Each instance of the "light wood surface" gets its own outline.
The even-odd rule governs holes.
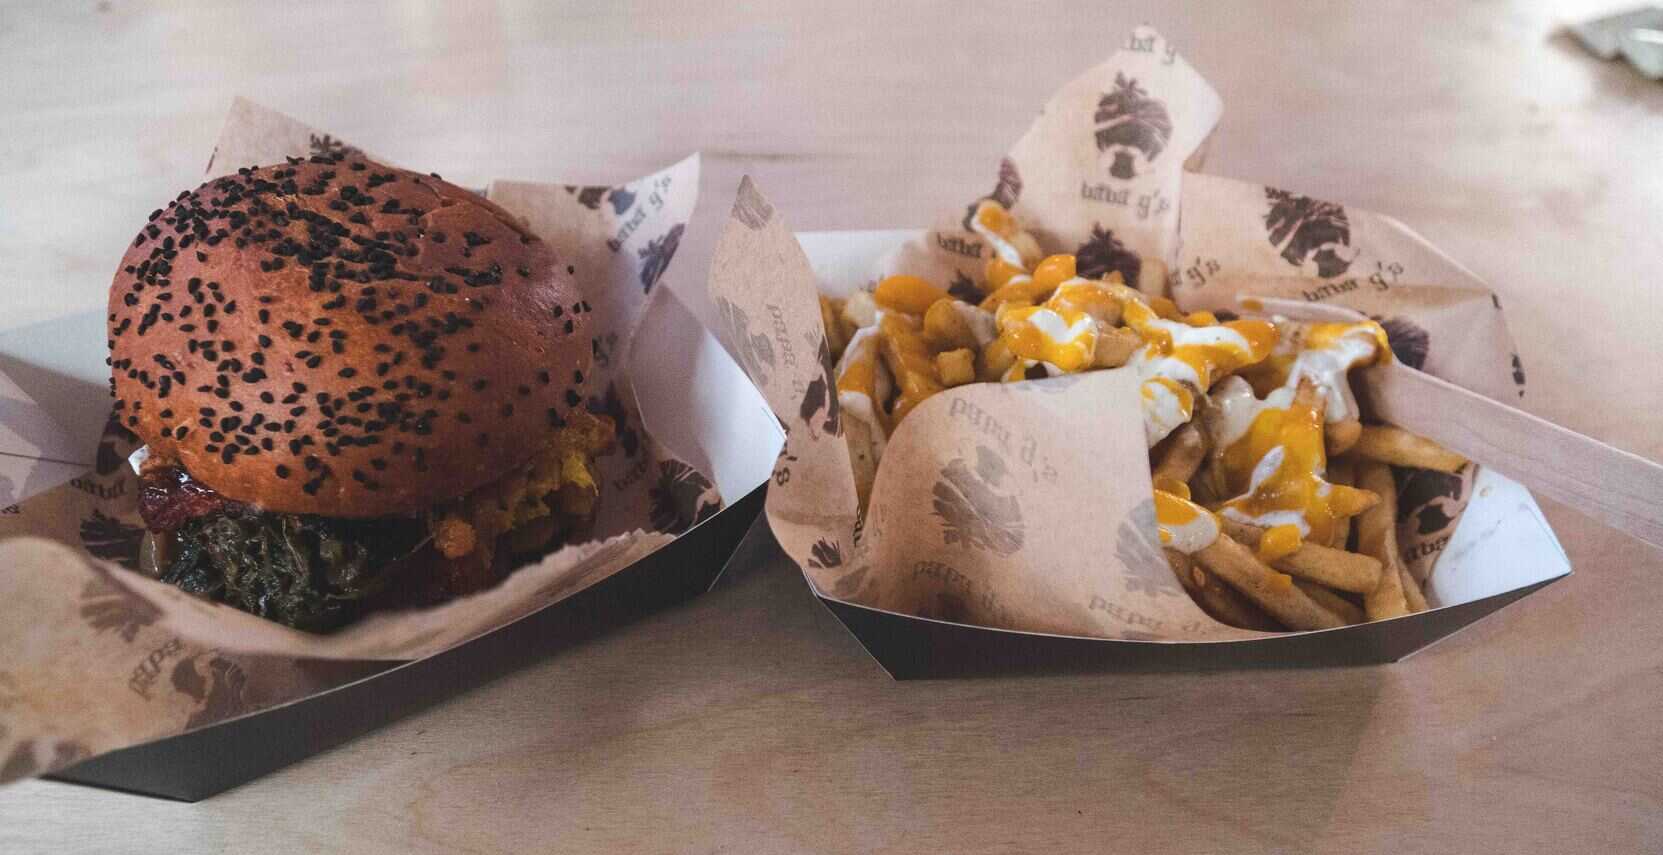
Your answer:
[[[1654,459],[1663,459],[1663,166],[1663,87],[1586,56],[1556,30],[1558,20],[1610,4],[1342,2],[1016,4],[778,3],[766,15],[717,4],[358,4],[289,1],[246,5],[75,1],[0,4],[0,328],[13,329],[100,306],[112,267],[136,222],[198,175],[230,97],[242,93],[449,178],[627,178],[701,148],[727,168],[751,170],[791,224],[806,229],[917,226],[987,185],[996,160],[1055,86],[1106,55],[1129,26],[1147,20],[1171,35],[1222,94],[1227,110],[1208,167],[1397,215],[1493,284],[1502,296],[1528,372],[1530,411]],[[988,851],[1663,851],[1663,554],[1551,503],[1545,508],[1579,573],[1398,666],[1356,669],[891,683],[780,561],[758,566],[691,604],[615,631],[322,756],[195,806],[40,782],[0,790],[0,852]]]

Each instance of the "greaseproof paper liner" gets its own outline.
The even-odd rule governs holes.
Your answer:
[[[31,396],[4,374],[0,374],[0,412],[8,413],[8,418],[0,421],[0,517],[17,514],[16,504],[26,498],[62,484],[82,474],[91,465],[91,458],[71,440],[63,428],[46,413]]]
[[[373,613],[331,635],[297,632],[224,606],[206,603],[134,572],[143,527],[136,514],[137,480],[125,462],[132,441],[118,426],[106,430],[93,467],[73,466],[75,479],[57,489],[38,477],[17,482],[37,489],[0,515],[0,770],[0,782],[47,772],[96,753],[177,733],[317,693],[389,666],[439,652],[575,594],[649,554],[722,507],[722,495],[742,495],[763,481],[778,429],[733,361],[668,290],[659,285],[693,216],[700,177],[695,156],[653,175],[611,188],[497,181],[486,195],[520,217],[575,266],[598,320],[588,406],[616,420],[619,446],[601,465],[605,483],[592,541],[567,547],[515,572],[491,590],[427,610]],[[210,164],[209,174],[347,148],[346,143],[246,101],[236,101]],[[0,378],[0,445],[39,459],[93,460],[55,446],[49,420],[5,378]],[[672,388],[690,379],[701,384],[700,398],[637,399],[638,388]],[[650,343],[634,339],[638,328],[651,332]]]
[[[820,407],[824,388],[836,392],[810,270],[797,245],[752,186],[745,189],[716,254],[731,263],[714,267],[710,286],[724,321],[720,332],[788,427],[788,438],[765,509],[780,544],[825,596],[896,612],[1000,628],[1109,638],[1209,641],[1257,635],[1222,626],[1201,612],[1177,584],[1158,547],[1136,377],[1127,369],[998,386],[974,384],[940,392],[908,416],[888,442],[865,515],[858,505],[835,405]],[[995,198],[1050,252],[1073,252],[1085,277],[1115,272],[1136,284],[1148,259],[1161,261],[1179,306],[1240,313],[1237,295],[1283,296],[1348,306],[1380,319],[1400,360],[1503,401],[1522,394],[1523,378],[1495,296],[1476,278],[1394,220],[1282,191],[1193,172],[1221,111],[1216,93],[1158,32],[1140,27],[1109,61],[1063,86],[1000,165],[991,192],[944,216],[936,227],[882,259],[872,276],[913,273],[970,298],[993,249],[968,226],[978,201]],[[1400,542],[1410,571],[1424,579],[1449,540],[1473,487],[1474,465],[1456,476],[1400,470]]]

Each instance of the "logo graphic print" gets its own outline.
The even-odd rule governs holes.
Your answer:
[[[1089,279],[1098,279],[1112,272],[1119,272],[1125,284],[1136,284],[1141,268],[1141,261],[1138,255],[1129,250],[1109,231],[1094,223],[1090,237],[1076,249],[1077,275]]]
[[[766,335],[750,333],[750,321],[745,311],[725,298],[717,298],[717,306],[720,321],[727,339],[739,358],[748,375],[760,386],[766,386],[768,378],[764,365],[770,370],[776,367],[772,341]]]
[[[126,466],[127,455],[137,444],[136,437],[122,426],[117,418],[113,415],[105,424],[97,450],[95,467],[96,475],[107,476],[116,473]]]
[[[1117,73],[1114,91],[1101,97],[1094,117],[1096,145],[1100,152],[1114,157],[1108,171],[1111,176],[1124,180],[1131,179],[1144,172],[1166,147],[1173,131],[1173,124],[1164,103],[1150,97],[1136,80]]]
[[[161,609],[117,581],[111,572],[96,563],[88,562],[87,567],[98,577],[85,584],[80,595],[79,615],[96,631],[112,630],[128,643],[132,643],[140,630],[155,623],[161,617]]]
[[[962,458],[955,458],[941,470],[941,475],[933,490],[933,512],[942,521],[944,543],[949,546],[960,543],[972,548],[991,551],[1002,556],[1014,554],[1024,544],[1024,527],[1020,505],[1015,496],[998,490],[1008,473],[1004,459],[985,446],[977,446],[977,462],[973,468]]]
[[[706,476],[684,462],[677,460],[665,460],[660,463],[660,474],[656,484],[649,490],[651,522],[656,530],[669,533],[679,533],[712,515],[718,510],[719,503],[715,501],[703,502],[706,493],[712,489],[712,483]]]
[[[1425,363],[1430,347],[1430,334],[1409,319],[1398,317],[1382,318],[1377,316],[1373,319],[1378,321],[1386,333],[1393,356],[1400,362],[1412,368],[1421,369]]]
[[[23,739],[16,744],[11,753],[0,766],[0,782],[15,780],[59,769],[90,756],[90,750],[82,743],[66,740],[42,740],[38,745],[35,739]]]
[[[810,429],[811,436],[815,435],[815,417],[824,408],[825,416],[819,427],[825,434],[835,436],[840,433],[840,404],[837,392],[835,374],[828,342],[823,334],[819,337],[817,348],[821,374],[808,383],[799,410],[799,416]]]
[[[144,532],[142,528],[124,522],[95,509],[90,516],[82,520],[79,527],[79,535],[85,549],[95,557],[116,562],[130,570],[138,570],[138,556]]]
[[[591,186],[565,185],[566,193],[575,195],[577,203],[590,210],[598,210],[600,205],[610,188],[605,186]]]
[[[1342,206],[1266,186],[1265,193],[1270,206],[1264,218],[1270,243],[1288,263],[1320,278],[1331,278],[1345,273],[1357,256],[1350,248],[1351,231],[1348,218]]]
[[[1001,159],[997,182],[992,193],[976,200],[967,207],[961,226],[966,231],[972,231],[971,223],[977,209],[982,201],[989,200],[995,201],[1008,210],[1013,208],[1019,199],[1022,189],[1022,181],[1016,165],[1009,157]]]
[[[649,293],[667,268],[679,246],[679,242],[684,231],[684,224],[676,224],[664,235],[651,241],[637,253],[644,262],[639,276],[645,292]]]
[[[1153,597],[1178,594],[1178,586],[1173,574],[1162,553],[1157,531],[1154,503],[1151,498],[1137,506],[1119,526],[1116,533],[1116,556],[1129,572],[1123,582],[1128,593],[1140,593]]]
[[[606,416],[613,421],[619,445],[626,458],[633,458],[639,449],[640,439],[638,432],[632,425],[630,415],[618,390],[616,380],[607,384],[604,396],[589,396],[586,409],[592,414]]]
[[[219,655],[217,651],[207,651],[182,659],[171,672],[171,683],[176,690],[195,699],[199,705],[186,722],[186,731],[230,718],[243,712],[246,706],[244,694],[248,679],[240,665]]]
[[[973,305],[979,304],[986,295],[980,289],[963,271],[955,271],[953,279],[948,289],[949,296]]]
[[[1451,474],[1427,470],[1392,467],[1399,493],[1398,522],[1414,520],[1417,534],[1422,536],[1436,534],[1451,525],[1462,508],[1462,499],[1466,488],[1467,472]]]
[[[761,230],[771,219],[775,210],[762,196],[748,177],[744,177],[741,183],[732,213],[733,217],[737,219],[752,231]]]

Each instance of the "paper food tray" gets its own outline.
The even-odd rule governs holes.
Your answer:
[[[1429,610],[1398,618],[1315,632],[1286,633],[1266,638],[1223,641],[1146,641],[1087,638],[997,629],[918,617],[846,602],[814,588],[818,597],[890,675],[898,679],[985,676],[995,674],[1354,665],[1397,661],[1570,574],[1569,560],[1529,492],[1513,481],[1481,467],[1463,518],[1429,574]],[[924,233],[920,230],[801,232],[797,236],[824,290],[841,296],[867,285],[880,258]]]

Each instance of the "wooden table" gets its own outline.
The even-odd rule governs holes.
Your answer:
[[[1056,85],[1105,56],[1130,26],[1147,19],[1176,39],[1227,104],[1209,168],[1397,215],[1486,278],[1502,295],[1529,374],[1529,409],[1640,453],[1663,458],[1663,280],[1663,87],[1581,54],[1544,9],[1521,0],[1444,9],[1408,2],[1346,2],[1317,13],[1283,2],[1078,4],[1072,11],[1004,4],[1002,19],[965,3],[775,4],[791,10],[756,18],[718,4],[551,9],[538,2],[373,6],[297,1],[193,9],[118,0],[0,6],[0,271],[8,329],[99,306],[122,241],[149,210],[197,177],[230,97],[242,93],[446,176],[623,180],[699,149],[733,170],[749,169],[798,229],[915,226],[987,185],[993,164]],[[37,781],[0,790],[0,851],[1020,851],[1657,851],[1663,848],[1663,625],[1657,619],[1663,554],[1551,504],[1546,511],[1580,573],[1399,666],[1362,669],[891,683],[779,560],[752,568],[696,602],[618,630],[334,751],[195,806]],[[1607,4],[1552,4],[1575,16]]]

